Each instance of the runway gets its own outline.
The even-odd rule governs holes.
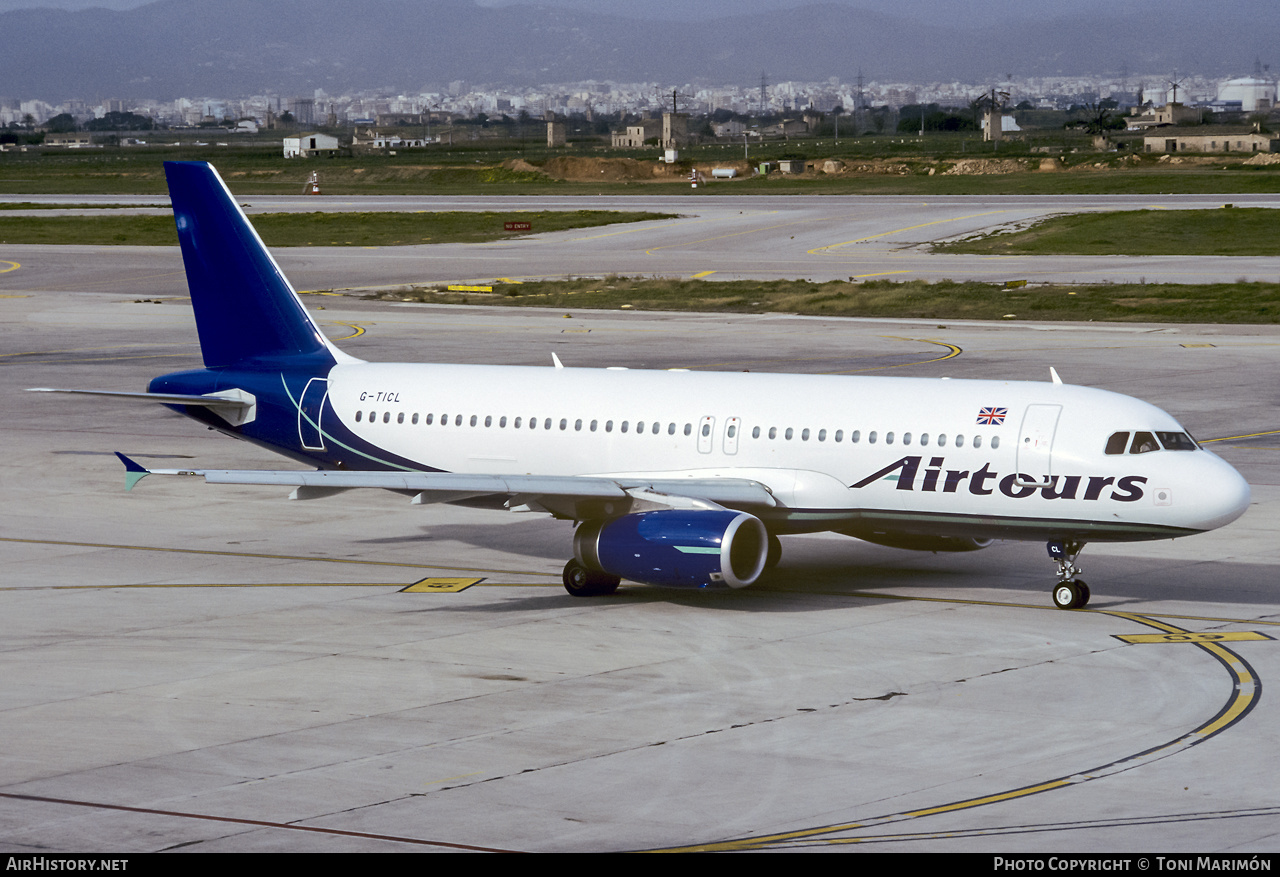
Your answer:
[[[7,463],[0,477],[0,604],[7,622],[0,657],[0,850],[14,852],[794,849],[905,851],[1273,852],[1280,841],[1275,698],[1262,692],[1280,676],[1280,529],[1275,327],[969,323],[439,307],[323,297],[322,327],[361,359],[550,364],[553,350],[566,365],[1038,379],[1050,376],[1136,395],[1166,409],[1251,481],[1254,507],[1224,530],[1172,542],[1089,546],[1080,559],[1094,594],[1088,611],[1051,609],[1052,567],[1041,544],[999,543],[984,551],[950,556],[897,551],[837,536],[785,537],[782,565],[747,591],[695,594],[626,585],[613,598],[571,599],[558,584],[572,528],[544,517],[408,504],[402,497],[364,492],[294,503],[281,491],[149,479],[127,494],[115,450],[161,466],[279,467],[279,459],[159,409],[20,392],[35,385],[140,390],[152,375],[200,365],[194,327],[170,253],[66,249],[21,255],[0,247],[21,269],[0,275],[0,384]],[[337,251],[282,254],[310,266],[310,285],[342,286],[385,251],[340,266]],[[573,260],[577,241],[536,238],[518,245]],[[431,254],[422,264],[462,278],[471,266]],[[846,225],[824,240],[871,229]]]
[[[954,196],[929,199],[888,196],[537,197],[476,198],[253,198],[248,212],[372,210],[480,210],[621,209],[676,213],[677,219],[544,234],[491,243],[371,248],[325,246],[277,249],[276,258],[298,289],[355,289],[617,274],[631,276],[837,280],[856,278],[1056,282],[1208,283],[1247,280],[1280,282],[1280,257],[1092,256],[1025,257],[934,254],[929,243],[1019,226],[1056,213],[1130,209],[1220,209],[1223,205],[1280,207],[1280,196],[1031,196],[1009,197]],[[185,293],[178,248],[54,247],[0,245],[0,258],[20,268],[0,274],[0,294],[60,289],[122,293],[150,297]]]

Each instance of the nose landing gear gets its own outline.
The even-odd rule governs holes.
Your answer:
[[[1068,541],[1046,543],[1050,558],[1056,563],[1059,582],[1054,588],[1052,594],[1054,605],[1060,609],[1080,609],[1086,606],[1090,598],[1090,589],[1084,581],[1074,578],[1083,571],[1074,564],[1085,543],[1081,542]]]

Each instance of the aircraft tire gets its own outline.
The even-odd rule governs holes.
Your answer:
[[[1087,584],[1082,591],[1080,586],[1084,583],[1072,582],[1061,582],[1055,586],[1052,595],[1054,605],[1061,610],[1082,608],[1087,602],[1088,598]]]
[[[768,546],[765,564],[765,569],[771,569],[777,566],[781,559],[782,555],[782,546],[778,537],[772,534],[768,534]]]
[[[620,583],[620,577],[602,573],[598,573],[588,569],[575,559],[568,560],[563,570],[562,579],[565,589],[570,595],[578,597],[599,596],[614,593]]]
[[[1080,592],[1073,581],[1060,581],[1060,583],[1053,586],[1053,606],[1062,609],[1074,609],[1080,598]]]

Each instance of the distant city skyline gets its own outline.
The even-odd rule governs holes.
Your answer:
[[[64,6],[3,11],[5,6],[33,0],[0,0],[0,30],[7,40],[0,56],[0,99],[100,102],[111,99],[170,101],[182,96],[305,95],[319,89],[329,94],[437,92],[453,81],[494,89],[576,82],[649,82],[662,87],[749,88],[761,81],[852,81],[858,76],[891,82],[992,84],[1012,78],[1094,75],[1238,76],[1280,60],[1280,4],[1273,0],[1244,0],[1208,5],[1198,0],[974,0],[961,4],[931,0],[833,0],[821,6],[792,0],[657,0],[624,6],[621,0],[542,0],[541,5],[506,0],[364,0],[356,11],[347,0],[257,0],[249,16],[240,0],[97,0],[118,8],[67,10],[95,0],[44,0]],[[636,19],[623,14],[671,17]]]

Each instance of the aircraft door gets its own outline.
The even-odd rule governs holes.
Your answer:
[[[1016,468],[1020,481],[1023,474],[1036,481],[1047,480],[1052,476],[1052,447],[1057,424],[1061,411],[1061,405],[1033,404],[1028,406],[1023,419],[1016,451]]]
[[[698,452],[705,454],[710,453],[713,447],[715,418],[710,416],[705,416],[700,419],[697,438],[698,444]]]
[[[300,441],[303,448],[311,450],[325,450],[320,425],[321,414],[327,394],[327,378],[312,378],[305,387],[299,406],[298,428]]]
[[[728,417],[725,422],[725,428],[723,444],[724,454],[729,455],[737,454],[739,435],[741,428],[741,419],[738,417]]]

